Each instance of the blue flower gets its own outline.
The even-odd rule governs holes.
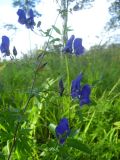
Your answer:
[[[85,104],[89,104],[90,102],[89,95],[90,97],[91,90],[90,86],[87,84],[85,85],[84,85],[81,92],[80,101],[80,106],[84,105]]]
[[[70,130],[68,120],[66,118],[62,118],[59,123],[55,130],[57,139],[58,139],[60,144],[63,144],[68,136],[69,136]]]
[[[22,9],[18,9],[17,14],[19,17],[18,22],[23,25],[24,24],[26,24],[26,14],[24,10]]]
[[[72,53],[73,48],[72,50],[72,44],[75,37],[73,34],[67,42],[66,45],[63,50],[63,52]]]
[[[72,81],[71,90],[71,96],[73,99],[78,98],[78,99],[80,102],[80,106],[84,105],[85,104],[89,104],[90,102],[90,98],[89,98],[91,91],[91,89],[89,85],[87,84],[82,87],[82,90],[80,84],[82,78],[82,74],[80,74],[76,79]]]
[[[34,16],[33,11],[31,8],[28,12],[28,17],[26,17],[26,12],[22,9],[18,9],[17,14],[19,17],[18,22],[23,25],[25,24],[28,29],[34,29],[35,24],[34,20]]]
[[[33,11],[31,8],[28,13],[29,18],[27,18],[26,22],[26,26],[29,30],[30,27],[30,29],[34,29],[35,24],[34,20],[34,16]]]
[[[76,38],[74,41],[74,53],[77,55],[83,54],[84,52],[84,47],[82,45],[82,39],[80,38]]]
[[[71,95],[73,99],[75,98],[79,98],[81,93],[80,88],[80,83],[82,78],[82,74],[80,74],[76,79],[72,81],[71,90]]]
[[[3,56],[9,56],[10,54],[9,48],[10,44],[10,41],[8,37],[6,36],[2,36],[2,42],[0,48],[1,52],[6,54]]]
[[[67,42],[65,48],[64,46],[63,52],[65,52],[72,53],[73,49],[74,46],[74,52],[76,55],[80,55],[84,53],[84,47],[82,45],[82,39],[80,38],[76,38],[76,40],[74,35],[73,34]]]

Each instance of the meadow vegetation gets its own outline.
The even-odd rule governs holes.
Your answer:
[[[16,139],[15,147],[14,147],[11,158],[13,160],[49,160],[116,160],[120,160],[120,47],[112,46],[107,48],[102,47],[94,48],[79,57],[73,54],[65,54],[55,53],[38,50],[18,60],[17,58],[13,60],[0,62],[0,160],[6,160],[9,154],[14,139]],[[91,85],[90,104],[86,104],[81,107],[77,99],[72,100],[70,93],[72,80],[76,78],[80,73],[84,74],[81,83]],[[70,133],[63,145],[59,144],[55,132],[55,128],[63,117],[66,117],[69,121]],[[59,81],[61,77],[64,85],[64,91],[62,96],[60,96]],[[23,110],[28,100],[29,96],[31,96],[28,106],[24,113]],[[31,93],[31,86],[33,82],[35,71],[36,75],[33,88]],[[15,131],[18,123],[20,124],[15,138]],[[40,67],[36,71],[36,67],[39,63]],[[42,53],[44,53],[45,57],[42,57]]]

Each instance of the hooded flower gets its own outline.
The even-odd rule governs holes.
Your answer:
[[[34,16],[33,11],[31,8],[28,13],[28,17],[26,21],[26,26],[29,30],[29,28],[34,29],[35,24],[34,20]]]
[[[18,17],[19,15],[18,22],[23,25],[24,24],[26,24],[26,15],[24,10],[22,9],[18,9],[17,13]]]
[[[28,12],[28,19],[26,16],[26,12],[22,9],[18,9],[17,13],[18,17],[19,15],[18,22],[23,25],[25,24],[28,29],[31,28],[29,29],[33,29],[35,24],[34,20],[34,16],[33,11],[31,8]]]
[[[67,119],[66,118],[62,118],[59,123],[55,130],[56,132],[56,136],[59,141],[60,144],[63,144],[68,136],[70,132],[69,124]]]
[[[72,44],[75,37],[73,34],[67,42],[66,45],[63,50],[63,52],[72,53],[73,48],[72,50]]]
[[[71,90],[71,95],[73,99],[78,97],[79,98],[81,93],[80,88],[80,83],[82,78],[82,74],[80,74],[76,79],[72,81]]]
[[[90,97],[91,90],[89,85],[87,84],[85,85],[84,85],[81,92],[80,101],[80,106],[84,105],[85,104],[89,104],[90,102],[89,95]]]
[[[82,39],[80,38],[76,38],[76,40],[74,35],[73,34],[67,42],[66,45],[63,50],[63,52],[72,53],[74,47],[74,52],[76,55],[80,55],[84,53],[84,47],[82,45]]]
[[[82,45],[82,39],[80,38],[76,38],[74,41],[74,53],[77,55],[83,54],[84,52],[84,47]]]
[[[84,105],[85,104],[89,104],[90,102],[90,98],[89,98],[91,91],[90,86],[87,84],[82,87],[82,90],[80,84],[82,78],[82,74],[80,74],[76,79],[72,81],[71,90],[71,95],[74,100],[74,98],[78,98],[78,99],[80,102],[80,106]]]
[[[9,38],[6,36],[2,36],[2,42],[0,48],[1,52],[6,54],[3,56],[9,56],[10,54],[9,48],[10,44]]]

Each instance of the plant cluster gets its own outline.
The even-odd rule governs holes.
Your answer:
[[[35,54],[24,58],[20,60],[15,59],[14,61],[6,62],[0,65],[0,113],[0,159],[17,160],[27,159],[29,160],[33,159],[37,160],[41,159],[45,160],[49,159],[54,160],[77,160],[81,159],[90,160],[103,160],[114,159],[119,160],[120,156],[119,152],[120,148],[120,123],[119,119],[120,107],[120,96],[119,92],[120,86],[120,71],[115,69],[120,66],[119,59],[120,61],[120,54],[118,50],[114,53],[109,49],[92,50],[92,53],[84,55],[84,48],[82,45],[82,39],[76,38],[73,34],[68,40],[63,50],[62,56],[57,53],[51,53],[45,50],[41,51],[42,50],[35,51]],[[30,8],[28,12],[22,9],[18,9],[18,21],[21,25],[25,25],[29,29],[34,30],[35,23],[34,20],[34,12]],[[10,39],[6,36],[2,36],[2,42],[0,46],[0,49],[4,56],[10,56],[10,52],[9,48],[10,44]],[[14,56],[18,55],[15,47],[14,46],[13,51]],[[63,54],[66,53],[71,53],[69,54]]]

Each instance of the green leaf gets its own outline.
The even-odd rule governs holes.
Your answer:
[[[73,31],[73,29],[67,28],[66,31]]]
[[[7,132],[7,131],[3,125],[1,123],[0,125],[0,130],[2,130],[6,132]]]
[[[53,28],[56,32],[57,33],[61,35],[61,33],[59,29],[53,25],[52,26]]]
[[[119,129],[120,129],[120,121],[118,121],[114,123],[115,127]]]
[[[67,145],[70,147],[72,147],[79,150],[89,154],[90,153],[90,149],[84,144],[79,140],[78,139],[68,138],[67,141]]]
[[[57,41],[60,41],[60,38],[55,38],[51,40],[50,43],[53,43]]]

